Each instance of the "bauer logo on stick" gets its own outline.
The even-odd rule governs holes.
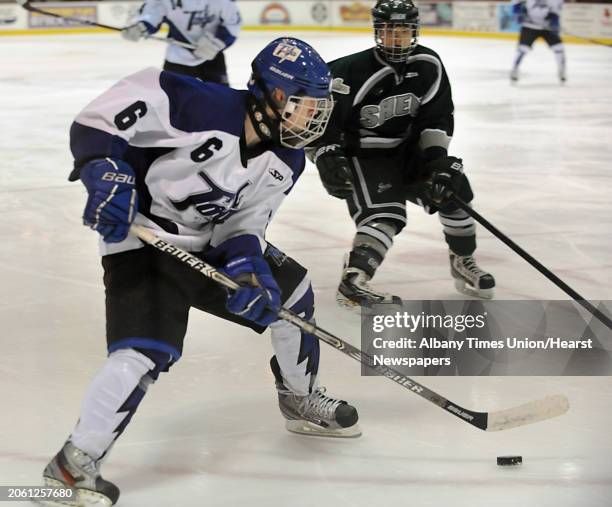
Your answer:
[[[274,50],[272,54],[280,59],[279,64],[286,60],[293,62],[297,61],[302,52],[302,51],[299,47],[281,42],[277,46]]]

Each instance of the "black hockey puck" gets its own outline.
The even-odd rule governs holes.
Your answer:
[[[500,466],[511,466],[518,465],[522,464],[522,456],[498,456],[497,459],[497,465]]]

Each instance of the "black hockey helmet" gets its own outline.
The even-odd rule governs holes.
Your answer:
[[[374,36],[378,52],[388,63],[401,63],[406,61],[409,55],[413,51],[417,44],[419,29],[418,9],[411,0],[378,0],[371,11],[374,29]]]

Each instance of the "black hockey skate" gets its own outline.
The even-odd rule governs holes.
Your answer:
[[[325,388],[317,387],[310,395],[300,396],[295,394],[284,385],[276,358],[274,356],[270,362],[276,381],[276,386],[278,393],[279,407],[286,420],[286,429],[291,432],[307,435],[345,438],[350,437],[358,437],[362,434],[358,424],[358,414],[356,408],[345,401],[327,397]]]
[[[480,269],[472,255],[466,256],[460,256],[449,251],[449,257],[451,269],[451,274],[455,281],[455,287],[460,293],[485,299],[492,299],[494,295],[495,279],[491,274]]]
[[[91,457],[68,441],[46,467],[42,474],[46,487],[63,488],[69,487],[74,491],[71,498],[47,500],[39,502],[45,505],[83,507],[95,506],[104,507],[109,507],[117,502],[120,492],[117,486],[101,477],[99,470],[99,464]]]
[[[401,305],[401,298],[387,293],[378,291],[372,288],[368,283],[370,279],[369,275],[359,268],[351,267],[345,267],[343,270],[341,281],[337,290],[336,299],[338,304],[342,307],[351,310],[357,310],[370,307],[375,304],[390,303]]]

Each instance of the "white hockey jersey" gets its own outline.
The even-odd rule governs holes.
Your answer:
[[[151,32],[158,30],[164,22],[169,26],[169,37],[182,42],[196,44],[205,32],[223,41],[228,48],[238,37],[242,21],[236,2],[232,0],[146,0],[142,6],[139,15],[134,19],[133,23],[141,21],[149,25]],[[169,44],[166,53],[166,60],[173,63],[190,66],[198,65],[206,61],[194,56],[191,50],[175,45]]]
[[[544,30],[559,30],[559,22],[563,6],[563,0],[524,0],[525,11],[522,26],[535,29]]]
[[[246,92],[149,67],[123,79],[93,101],[78,115],[71,129],[71,149],[76,162],[70,180],[78,179],[79,168],[90,160],[107,157],[124,160],[134,168],[139,199],[139,211],[134,222],[153,229],[159,236],[189,251],[201,251],[209,245],[213,247],[228,239],[243,235],[255,235],[263,252],[266,227],[282,201],[304,169],[305,160],[303,151],[268,145],[260,145],[254,150],[247,150],[243,137],[246,108]],[[102,255],[138,248],[143,245],[136,237],[129,236],[123,242],[112,244],[100,242]]]

